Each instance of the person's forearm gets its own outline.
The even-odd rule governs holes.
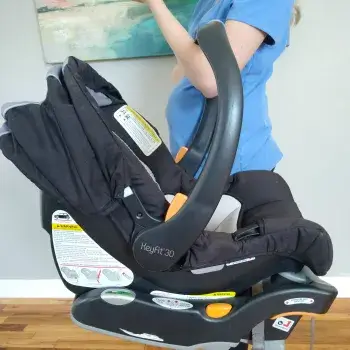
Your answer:
[[[214,97],[217,93],[216,83],[213,71],[207,59],[198,45],[194,41],[193,39],[177,19],[175,18],[162,0],[149,0],[148,4],[166,40],[173,51],[179,63],[182,67],[184,75],[189,79],[194,86],[198,89],[207,97]]]
[[[175,84],[179,83],[179,82],[183,77],[184,79],[184,71],[182,65],[178,62],[174,68],[172,72],[172,82]]]

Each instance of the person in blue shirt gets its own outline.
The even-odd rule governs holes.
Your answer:
[[[173,51],[177,60],[177,64],[173,72],[173,78],[176,85],[169,98],[166,113],[170,136],[170,149],[174,157],[181,147],[187,145],[200,118],[205,104],[205,98],[214,98],[217,94],[217,88],[215,78],[211,67],[203,52],[195,42],[198,29],[205,24],[213,20],[219,20],[224,23],[231,46],[241,71],[244,95],[244,110],[242,127],[238,149],[233,165],[231,174],[241,171],[254,170],[273,170],[282,158],[282,153],[272,135],[272,128],[268,111],[268,103],[266,93],[266,84],[272,74],[274,63],[288,46],[290,29],[295,13],[295,0],[199,0],[192,16],[188,30],[184,28],[169,10],[163,0],[137,0],[148,5],[166,40]]]

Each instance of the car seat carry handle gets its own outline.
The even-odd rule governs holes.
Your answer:
[[[216,97],[211,99],[206,99],[205,107],[203,113],[188,147],[182,147],[177,155],[184,153],[177,162],[181,168],[185,170],[191,176],[195,177],[204,161],[210,146],[214,132],[215,127],[217,119],[218,106],[218,102]]]
[[[156,226],[146,229],[138,234],[133,241],[133,251],[136,261],[147,270],[154,271],[165,271],[170,269],[184,256],[207,226],[222,196],[230,174],[238,146],[243,116],[243,93],[241,77],[239,68],[227,36],[224,24],[218,21],[213,21],[200,29],[198,35],[198,42],[212,67],[215,75],[218,91],[218,115],[214,133],[210,147],[207,160],[196,184],[188,199],[177,213],[171,219]]]

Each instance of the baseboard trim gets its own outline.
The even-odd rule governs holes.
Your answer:
[[[66,298],[70,299],[74,297],[74,294],[69,291],[64,285],[60,279],[46,279],[42,280],[0,280],[0,298],[50,298],[57,299]]]
[[[47,280],[0,280],[0,298],[48,298],[63,299],[67,298],[71,300],[74,296],[71,292],[67,290],[63,283],[58,279],[49,279]],[[339,290],[338,298],[350,298],[350,276],[348,277],[326,277],[322,279],[335,286]]]

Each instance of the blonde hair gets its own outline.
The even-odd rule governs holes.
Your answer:
[[[294,4],[294,8],[292,22],[292,26],[295,26],[300,22],[301,18],[301,10],[300,6],[297,2]]]

